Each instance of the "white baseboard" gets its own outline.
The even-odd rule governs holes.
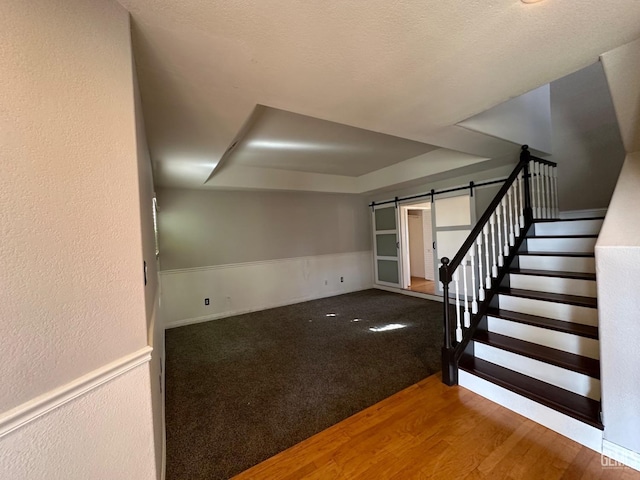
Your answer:
[[[421,292],[417,292],[394,287],[384,286],[385,285],[374,284],[373,287],[374,288],[382,290],[414,297],[421,298],[440,302],[444,302],[442,296],[427,294]]]
[[[605,207],[600,209],[590,209],[578,210],[564,211],[560,211],[559,214],[560,219],[571,219],[582,218],[605,217],[607,210]]]
[[[0,438],[51,411],[111,380],[145,363],[149,362],[152,349],[149,345],[145,347],[78,378],[67,384],[47,392],[0,415]]]
[[[577,442],[601,454],[603,444],[602,431],[584,423],[501,387],[462,370],[459,370],[459,385],[527,418]]]
[[[166,329],[233,316],[371,288],[373,283],[372,251],[346,253],[293,258],[167,271],[161,272],[161,314]],[[205,297],[209,299],[210,305],[203,304]]]
[[[640,471],[640,453],[635,452],[626,448],[603,439],[602,455],[615,461],[615,462],[610,462],[603,458],[602,463],[604,467],[608,466],[612,467],[619,466],[614,463],[618,462],[634,469]]]

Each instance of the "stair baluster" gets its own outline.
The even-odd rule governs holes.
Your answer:
[[[503,257],[503,262],[502,267],[504,264],[504,258],[508,256],[509,252],[509,235],[508,220],[507,203],[508,191],[507,194],[501,201],[502,210],[503,226],[504,234]]]
[[[492,242],[492,277],[497,277],[498,273],[498,268],[497,264],[498,260],[498,256],[496,248],[496,239],[495,226],[497,217],[494,211],[490,218],[490,222]]]
[[[485,289],[483,284],[484,280],[483,271],[483,259],[482,255],[483,237],[483,232],[478,236],[476,242],[477,247],[478,269],[478,281],[479,285],[478,296],[478,301],[485,301]],[[476,307],[476,311],[473,313],[477,313],[477,304]]]
[[[491,278],[491,273],[492,271],[490,266],[491,262],[491,253],[489,247],[490,246],[489,239],[489,230],[490,228],[488,223],[483,226],[483,232],[485,240],[485,247],[486,269],[486,273],[485,286],[487,290],[491,289],[492,285]],[[494,243],[494,252],[495,250],[495,241]],[[495,269],[495,263],[494,266]]]
[[[503,250],[502,235],[502,231],[501,208],[501,204],[499,203],[496,209],[496,226],[498,233],[498,267],[502,267],[504,264]],[[497,272],[496,275],[497,277]]]
[[[477,314],[478,310],[478,307],[476,295],[476,281],[475,274],[476,276],[475,261],[475,242],[469,250],[471,277],[471,290],[472,294],[471,311],[472,314]],[[470,325],[465,324],[465,328]]]
[[[454,385],[457,381],[457,365],[466,347],[497,292],[505,272],[504,266],[511,261],[534,219],[554,217],[557,210],[557,182],[555,178],[555,165],[548,161],[532,158],[527,146],[523,146],[520,161],[480,219],[453,259],[443,258],[440,275],[446,297],[445,305],[445,339],[442,358],[443,364],[443,382]],[[451,330],[449,323],[449,283],[455,282],[455,303],[456,315],[455,335]],[[471,276],[468,280],[468,269]]]
[[[512,247],[515,245],[515,229],[513,213],[513,209],[514,191],[515,187],[512,185],[507,195],[507,199],[509,218],[509,246]]]
[[[456,310],[456,341],[459,342],[462,340],[462,333],[460,315],[461,307],[460,303],[459,280],[459,268],[456,268],[453,274],[453,280],[455,283]]]
[[[464,302],[464,325],[467,329],[470,324],[470,315],[468,297],[467,274],[467,260],[466,254],[459,268],[462,268],[463,278]]]
[[[524,230],[525,224],[525,219],[524,212],[525,208],[524,201],[524,189],[523,180],[524,174],[521,170],[518,175],[517,179],[519,187],[519,195],[520,199],[519,206],[519,228]]]

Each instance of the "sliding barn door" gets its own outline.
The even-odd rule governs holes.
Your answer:
[[[472,198],[468,194],[440,198],[436,197],[432,207],[434,240],[434,269],[437,279],[442,257],[453,258],[468,236],[472,228],[475,221],[475,210]],[[438,280],[437,284],[438,292],[442,294],[442,285]]]
[[[400,239],[399,234],[398,209],[393,205],[383,205],[374,207],[373,213],[374,247],[374,256],[375,282],[382,285],[400,287],[401,269],[401,264],[399,254],[399,243]]]

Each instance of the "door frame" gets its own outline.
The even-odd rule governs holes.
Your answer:
[[[429,221],[433,224],[433,217],[431,205],[431,200],[427,201],[413,201],[413,203],[403,203],[399,205],[400,209],[400,252],[403,274],[401,280],[401,288],[406,289],[410,286],[410,257],[409,238],[408,215],[408,211],[417,209],[422,210],[423,214],[422,221],[424,222],[427,220],[424,212],[429,211]],[[432,245],[434,241],[432,228],[432,238],[429,240]],[[428,203],[430,207],[420,207]],[[422,240],[426,243],[426,238]],[[434,278],[436,273],[434,269]]]

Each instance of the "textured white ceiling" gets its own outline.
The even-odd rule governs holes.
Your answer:
[[[175,2],[156,0],[120,0],[133,15],[133,38],[152,158],[155,163],[158,183],[201,187],[256,105],[262,104],[293,112],[455,150],[486,158],[518,152],[515,145],[455,126],[456,123],[502,102],[595,62],[600,54],[640,36],[640,2],[636,0],[553,0],[527,5],[518,0],[428,0],[401,2],[382,0],[348,2],[333,0],[314,2],[227,0],[199,0]]]

